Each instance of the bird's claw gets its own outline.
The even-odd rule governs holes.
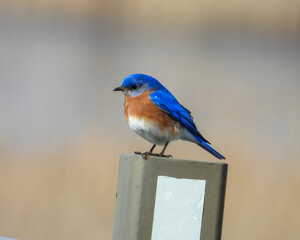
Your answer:
[[[173,158],[172,155],[166,155],[158,153],[146,152],[143,153],[139,152],[135,151],[137,152],[134,152],[135,154],[140,155],[144,158],[142,159],[148,159],[149,156],[161,157],[168,158]]]

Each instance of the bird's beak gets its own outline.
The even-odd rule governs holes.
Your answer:
[[[121,85],[120,87],[116,87],[116,88],[112,90],[114,91],[124,91],[124,89]]]

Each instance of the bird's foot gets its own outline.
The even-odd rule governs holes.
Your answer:
[[[135,150],[134,154],[140,155],[144,154],[142,152],[136,151]]]
[[[171,155],[157,154],[158,157],[171,158],[173,158],[172,155]]]
[[[144,152],[144,153],[137,151],[133,152],[138,155],[143,155],[152,156],[156,156],[159,155],[151,152]]]
[[[169,158],[173,158],[172,155],[166,155],[159,153],[145,152],[143,153],[142,154],[142,155],[153,156],[160,157]]]
[[[143,159],[148,159],[149,156],[161,157],[168,158],[173,158],[172,155],[166,155],[158,153],[146,152],[143,153],[139,152],[134,152],[135,154],[143,156]]]

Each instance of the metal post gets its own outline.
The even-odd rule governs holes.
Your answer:
[[[198,240],[221,239],[222,224],[226,182],[227,172],[227,163],[221,162],[211,162],[197,161],[151,157],[147,160],[142,159],[141,156],[122,154],[120,160],[114,231],[113,240],[120,240]]]

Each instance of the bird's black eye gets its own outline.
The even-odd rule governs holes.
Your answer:
[[[133,85],[131,88],[131,90],[135,90],[139,87],[137,85]]]

